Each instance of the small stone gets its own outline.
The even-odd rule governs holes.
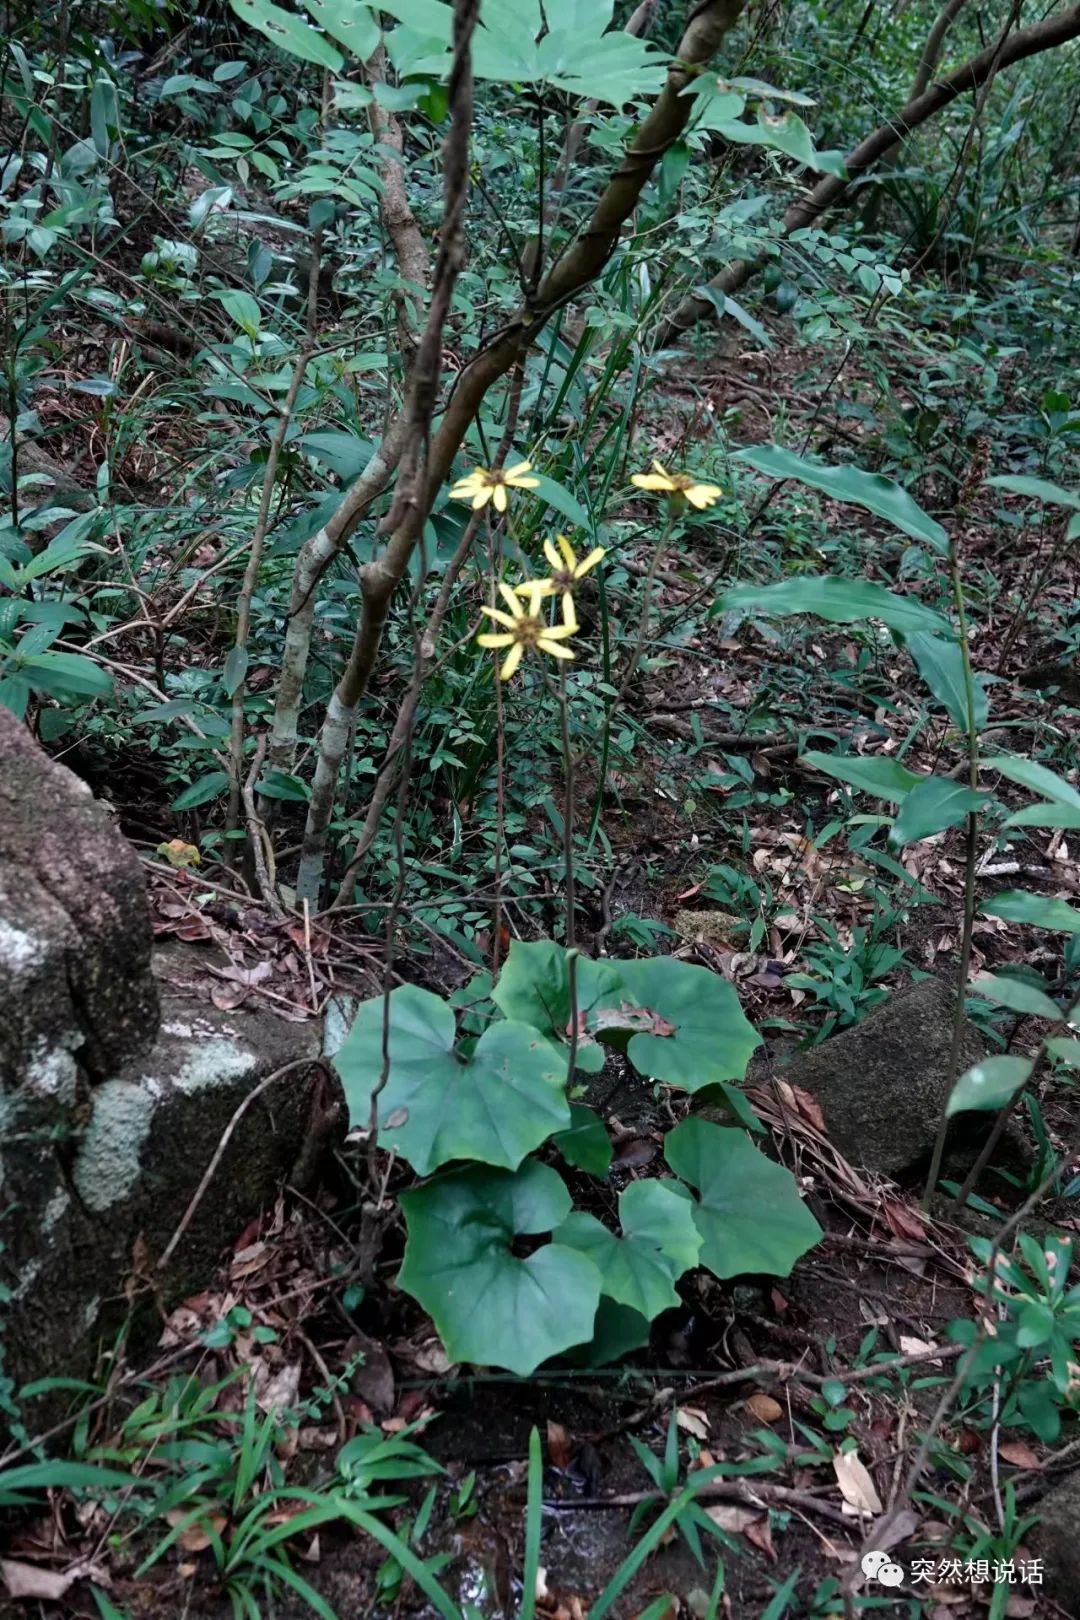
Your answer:
[[[953,987],[939,979],[928,978],[892,995],[857,1024],[772,1070],[776,1077],[810,1093],[821,1104],[829,1139],[852,1165],[902,1181],[916,1178],[927,1169],[948,1089],[948,1071],[956,1001]],[[992,1113],[959,1115],[950,1125],[947,1152],[950,1163],[970,1161],[993,1122]],[[982,1040],[975,1026],[965,1019],[957,1075],[986,1055]],[[750,1079],[760,1085],[766,1080],[765,1065],[759,1055],[752,1066]]]

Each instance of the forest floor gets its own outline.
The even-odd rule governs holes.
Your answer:
[[[526,1381],[450,1366],[420,1308],[393,1287],[402,1234],[390,1228],[375,1289],[347,1306],[359,1200],[347,1174],[363,1143],[345,1151],[338,1176],[316,1198],[290,1197],[243,1235],[217,1278],[171,1313],[142,1370],[139,1398],[183,1369],[205,1385],[256,1365],[264,1405],[345,1379],[281,1457],[290,1484],[318,1482],[341,1443],[369,1423],[392,1435],[409,1425],[442,1472],[420,1551],[449,1558],[440,1580],[491,1620],[518,1612],[529,1430],[538,1426],[545,1446],[541,1616],[577,1620],[631,1552],[630,1517],[650,1485],[629,1437],[662,1454],[672,1413],[684,1459],[745,1462],[746,1474],[702,1500],[730,1541],[721,1611],[737,1620],[835,1613],[870,1517],[903,1497],[907,1469],[958,1355],[946,1327],[976,1310],[964,1231],[918,1212],[918,1188],[859,1173],[823,1142],[813,1113],[785,1115],[766,1086],[760,1097],[775,1151],[798,1175],[826,1236],[786,1280],[721,1284],[701,1274],[682,1290],[684,1306],[657,1321],[651,1346],[614,1369],[545,1368]],[[804,837],[808,803],[821,807],[832,788],[799,764],[795,736],[812,727],[887,751],[903,744],[920,716],[898,656],[884,643],[872,662],[841,627],[769,641],[747,626],[731,637],[718,619],[671,656],[651,660],[633,703],[640,736],[633,763],[599,786],[582,769],[583,800],[602,787],[612,857],[582,901],[583,946],[622,955],[648,935],[732,980],[754,1025],[780,1045],[814,1035],[828,1009],[786,983],[814,942],[849,947],[874,914],[869,868],[838,838],[821,850]],[[369,996],[380,987],[376,944],[345,920],[275,926],[224,871],[165,872],[149,853],[176,833],[164,796],[153,791],[152,763],[133,758],[130,774],[110,770],[110,792],[124,827],[149,856],[156,928],[234,970],[206,980],[214,1002],[304,1019],[333,996]],[[641,434],[660,458],[689,459],[691,444],[725,416],[734,440],[760,441],[782,408],[791,440],[826,458],[837,437],[851,440],[865,381],[802,349],[755,355],[746,342],[713,363],[691,365],[652,396]],[[993,1430],[958,1411],[945,1419],[939,1453],[902,1519],[904,1560],[959,1560],[999,1533],[1003,1490],[1011,1483],[1021,1517],[1069,1465],[1023,1430]],[[976,500],[967,520],[962,549],[1003,616],[983,615],[975,665],[994,676],[994,723],[1027,741],[1075,727],[1077,695],[1063,672],[1048,689],[1029,674],[1045,663],[1046,622],[1078,596],[1080,573],[1061,567],[1047,583],[1039,633],[1010,621],[1033,576],[1034,561]],[[114,1541],[103,1517],[81,1522],[60,1508],[19,1531],[6,1556],[24,1560],[63,1546],[105,1570],[112,1601],[133,1620],[217,1620],[233,1613],[197,1528],[136,1580],[138,1542]],[[917,890],[898,899],[887,937],[898,957],[877,983],[890,990],[921,974],[954,974],[963,881],[962,831],[911,846],[902,864]],[[308,1539],[297,1567],[341,1617],[392,1614],[434,1613],[408,1578],[396,1586],[382,1551],[363,1535],[331,1526]],[[1017,1575],[1005,1603],[963,1568],[892,1593],[861,1581],[858,1590],[888,1612],[961,1620],[988,1610],[1017,1618],[1063,1613]],[[610,1613],[631,1620],[669,1593],[668,1615],[706,1615],[716,1574],[715,1542],[700,1563],[673,1532],[627,1586]],[[612,1070],[600,1078],[616,1151],[610,1190],[656,1172],[658,1103],[648,1085]],[[668,557],[658,579],[657,618],[675,624],[739,559],[701,529],[701,552]],[[727,935],[706,872],[721,862],[746,870],[773,893],[762,943],[751,951],[737,916]],[[1026,960],[1052,981],[1063,971],[1051,943],[988,916],[976,921],[973,968]],[[1080,893],[1075,837],[1032,830],[1024,882]],[[939,714],[922,723],[904,760],[915,769],[962,770],[964,745]],[[876,561],[874,521],[839,506],[824,511],[830,543],[847,542],[869,577],[898,588]],[[403,976],[450,992],[473,971],[448,945],[397,962]],[[1051,1140],[1070,1150],[1073,1097],[1048,1085],[1038,1099]],[[115,1400],[88,1419],[91,1440],[107,1441],[123,1415]],[[207,1327],[246,1312],[227,1345],[207,1347]],[[846,1476],[835,1454],[852,1437],[867,1473]],[[100,1613],[77,1583],[61,1605],[73,1617]],[[280,1597],[265,1612],[289,1620],[311,1613],[302,1599]],[[996,1180],[985,1196],[1004,1210],[1024,1197]],[[1070,1201],[1061,1201],[1055,1228],[1078,1230]],[[695,939],[689,917],[710,910],[709,936]],[[1007,1554],[1023,1566],[1028,1546],[1020,1534]],[[416,1480],[404,1492],[418,1506],[428,1481]]]

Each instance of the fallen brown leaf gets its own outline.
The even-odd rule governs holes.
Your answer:
[[[551,1463],[557,1469],[564,1470],[568,1468],[572,1452],[572,1444],[569,1432],[562,1424],[549,1419],[546,1424],[548,1457]]]
[[[845,1504],[859,1513],[880,1514],[883,1508],[871,1476],[855,1451],[835,1453],[832,1460],[834,1470]]]
[[[1019,1468],[1028,1469],[1039,1469],[1044,1465],[1028,1444],[1021,1440],[1010,1440],[999,1445],[999,1455],[1005,1461]]]
[[[709,1421],[707,1413],[703,1409],[691,1407],[677,1408],[676,1418],[677,1426],[700,1440],[707,1440],[709,1429]]]

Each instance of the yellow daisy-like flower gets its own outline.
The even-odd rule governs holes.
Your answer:
[[[579,627],[572,611],[560,625],[551,626],[540,616],[540,606],[544,597],[550,594],[550,581],[530,581],[518,590],[528,598],[524,604],[516,591],[500,581],[498,588],[509,611],[487,606],[480,610],[503,628],[500,632],[479,634],[476,641],[483,647],[509,650],[499,670],[499,679],[509,680],[517,669],[526,650],[534,649],[559,659],[574,659],[574,653],[559,643],[577,632]]]
[[[531,489],[539,487],[539,480],[528,475],[531,471],[531,462],[525,461],[504,469],[488,469],[477,467],[464,478],[456,482],[450,492],[452,498],[470,500],[473,510],[480,510],[491,501],[497,512],[504,513],[507,508],[507,492],[508,488]]]
[[[683,472],[669,473],[658,461],[654,460],[652,473],[632,475],[631,481],[636,487],[652,492],[665,493],[675,504],[688,503],[698,510],[704,510],[716,502],[724,492],[720,487],[697,481],[691,474]]]
[[[605,547],[596,547],[580,561],[564,534],[559,534],[555,537],[558,548],[548,539],[544,539],[543,550],[553,570],[551,578],[545,582],[531,581],[516,588],[517,594],[530,594],[535,584],[544,583],[548,595],[561,593],[564,617],[567,622],[575,621],[574,588],[606,555]]]

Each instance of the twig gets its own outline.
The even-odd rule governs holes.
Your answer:
[[[808,1492],[775,1484],[756,1483],[752,1486],[736,1481],[719,1480],[703,1486],[694,1495],[694,1501],[732,1501],[765,1511],[770,1507],[797,1507],[849,1529],[853,1528],[853,1522],[839,1507]],[[623,1509],[662,1499],[654,1490],[618,1494],[612,1496],[574,1497],[565,1500],[545,1499],[544,1508],[555,1511]],[[694,1477],[690,1474],[686,1484],[691,1484]]]
[[[276,922],[284,922],[285,913],[276,894],[273,847],[265,826],[257,812],[254,794],[254,787],[265,758],[267,742],[265,734],[261,734],[257,740],[249,771],[241,790],[242,799],[258,886],[264,902]]]

